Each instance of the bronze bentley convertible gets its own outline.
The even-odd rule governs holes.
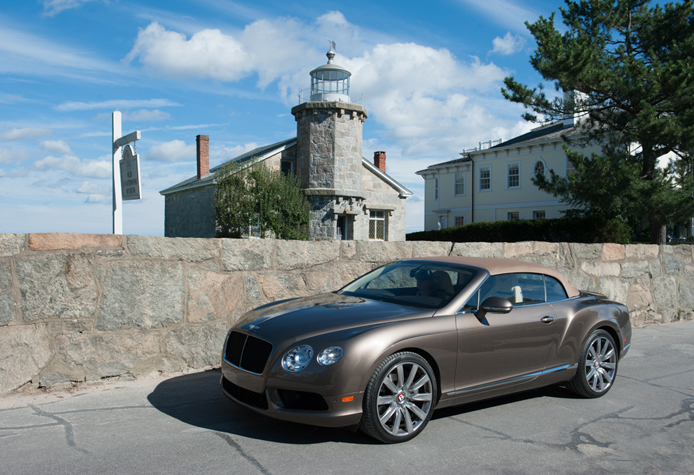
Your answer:
[[[373,270],[334,293],[270,303],[245,314],[228,333],[222,355],[222,389],[229,398],[262,414],[284,420],[329,427],[358,427],[375,438],[388,443],[407,441],[422,431],[436,409],[559,383],[581,396],[593,398],[605,395],[614,383],[620,358],[625,355],[630,345],[631,325],[627,308],[598,294],[579,292],[556,270],[531,263],[502,259],[436,257],[398,261]]]

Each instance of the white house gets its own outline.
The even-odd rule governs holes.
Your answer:
[[[585,154],[601,151],[598,145],[585,145],[587,139],[576,126],[577,122],[572,118],[539,127],[527,133],[509,140],[483,143],[477,148],[464,151],[459,159],[436,164],[417,172],[425,181],[425,230],[433,230],[479,222],[522,219],[540,219],[559,218],[569,206],[551,195],[539,190],[530,179],[537,174],[548,174],[550,169],[565,176],[574,168],[563,151],[564,137],[569,139],[572,148]]]

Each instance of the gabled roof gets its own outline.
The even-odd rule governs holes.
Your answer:
[[[190,189],[214,185],[216,174],[219,170],[232,163],[243,163],[255,158],[260,162],[290,147],[296,145],[296,138],[292,138],[277,143],[260,147],[245,153],[210,169],[209,173],[199,179],[196,175],[173,186],[161,191],[160,194],[165,195]],[[369,161],[362,157],[362,164],[373,173],[399,192],[401,196],[411,196],[413,193],[387,174],[383,172]]]
[[[435,169],[471,161],[470,156],[479,153],[506,148],[512,146],[516,147],[521,146],[531,146],[535,144],[562,141],[564,137],[568,137],[578,136],[582,134],[579,128],[574,125],[566,123],[563,121],[558,121],[547,125],[539,127],[528,132],[486,149],[465,153],[463,157],[456,159],[431,165],[426,169],[415,172],[420,176]]]
[[[259,147],[232,159],[210,169],[208,174],[198,179],[196,175],[173,186],[161,191],[160,194],[165,195],[189,189],[208,186],[214,184],[214,180],[218,171],[228,165],[234,163],[244,163],[254,158],[260,161],[264,160],[296,144],[296,138],[292,138],[273,144]]]

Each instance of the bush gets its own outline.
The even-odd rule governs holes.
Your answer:
[[[610,220],[602,220],[592,217],[566,217],[558,219],[501,221],[474,223],[462,226],[433,231],[424,231],[407,234],[406,239],[410,241],[482,242],[510,242],[533,241],[560,242],[595,243],[608,242],[625,244],[629,242],[631,231],[627,224],[620,218],[614,218]]]
[[[292,240],[307,240],[310,206],[297,177],[285,175],[278,170],[271,170],[263,163],[254,161],[249,164],[233,164],[220,171],[215,194],[215,211],[219,237],[239,237],[246,236],[269,237]]]

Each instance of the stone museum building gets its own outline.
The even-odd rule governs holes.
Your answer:
[[[309,232],[309,240],[361,240],[404,241],[406,225],[406,199],[413,194],[386,173],[386,153],[376,150],[372,161],[362,157],[362,127],[369,114],[364,107],[351,101],[349,91],[351,73],[333,62],[335,54],[332,46],[327,54],[328,63],[311,71],[311,91],[309,100],[291,108],[297,124],[297,137],[260,147],[210,169],[209,164],[209,136],[197,135],[197,175],[160,192],[165,198],[165,237],[215,237],[217,233],[214,210],[215,177],[217,172],[232,162],[239,163],[252,160],[262,161],[268,166],[297,176],[311,204]]]

